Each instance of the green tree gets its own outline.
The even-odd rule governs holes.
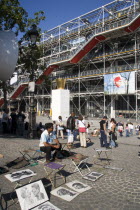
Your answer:
[[[17,0],[1,0],[0,3],[0,29],[5,30],[14,30],[14,31],[18,36],[18,31],[23,32],[25,31],[26,23],[27,25],[28,14],[20,5],[19,1]]]
[[[21,42],[28,39],[27,33],[32,24],[36,24],[38,26],[40,22],[40,21],[45,20],[44,12],[42,11],[41,11],[34,13],[34,18],[32,18],[28,17],[28,13],[26,11],[22,6],[21,8],[20,2],[17,0],[1,0],[0,3],[0,30],[10,30],[14,31],[17,36],[19,35],[19,32],[23,34],[20,39],[21,39],[20,42]],[[25,59],[23,55],[23,58],[19,57],[19,64],[24,61],[25,69],[28,69],[29,74],[30,72],[30,77],[34,76],[32,74],[33,71],[30,69],[33,69],[33,62],[37,60],[41,54],[41,48],[38,49],[37,46],[35,51],[31,58],[29,55],[29,52],[31,52],[29,48],[31,47],[29,46],[27,46],[25,50],[25,55],[26,53]],[[7,107],[7,103],[6,92],[10,88],[9,83],[10,82],[3,82],[0,84],[0,88],[2,88],[4,93],[4,104],[5,109]],[[42,29],[38,28],[38,31],[41,32],[41,30]],[[34,62],[34,65],[38,65],[36,64],[38,63]],[[35,69],[37,67],[35,66],[34,66]],[[21,53],[21,52],[22,51],[18,52]]]

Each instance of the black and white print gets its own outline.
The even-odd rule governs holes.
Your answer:
[[[83,177],[83,178],[91,181],[95,181],[102,176],[103,176],[103,174],[96,172],[91,172],[89,173],[84,176]]]
[[[27,185],[20,188],[16,189],[17,196],[22,210],[27,210],[34,207],[39,205],[48,200],[48,196],[47,195],[44,187],[41,180],[36,182],[35,182]]]
[[[62,210],[60,209],[59,208],[55,206],[51,203],[48,201],[32,209],[33,210]]]
[[[51,191],[51,194],[61,198],[67,201],[71,201],[72,200],[78,195],[79,195],[79,193],[68,189],[63,187],[58,187],[60,188],[57,188]]]
[[[84,192],[92,188],[93,187],[88,186],[88,185],[83,183],[76,180],[71,182],[70,182],[66,184],[67,186],[73,190],[74,190],[80,193]]]
[[[33,170],[28,169],[24,169],[26,170],[22,170],[14,172],[10,174],[5,175],[5,176],[9,181],[13,182],[18,181],[22,179],[24,179],[35,175],[37,174],[32,171]]]

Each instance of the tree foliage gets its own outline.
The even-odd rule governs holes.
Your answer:
[[[32,24],[36,24],[38,26],[40,22],[40,21],[45,20],[44,12],[43,11],[39,11],[35,13],[34,14],[34,18],[30,18],[28,15],[27,11],[22,7],[21,6],[19,0],[0,0],[0,30],[13,30],[18,36],[19,32],[26,32],[23,35],[24,38],[27,31],[28,31]],[[42,30],[40,29],[39,29],[40,31]]]
[[[38,60],[41,56],[42,58],[42,46],[33,45],[33,46],[29,44],[29,45],[25,47],[26,46],[20,46],[19,57],[18,61],[18,65],[22,65],[20,67],[22,70],[21,74],[26,74],[26,72],[29,76],[30,81],[37,79],[39,75],[38,74],[37,69],[41,70],[42,69],[44,70],[45,67],[44,66],[40,66],[38,62]]]
[[[0,3],[0,28],[3,30],[10,30],[14,29],[14,30],[17,36],[18,34],[18,32],[24,32],[25,30],[26,25],[28,16],[28,14],[20,5],[19,1],[17,0],[1,0]]]
[[[35,13],[34,14],[34,18],[30,18],[24,8],[21,7],[20,4],[19,0],[1,0],[0,3],[0,29],[3,30],[12,30],[18,35],[20,31],[21,32],[23,33],[23,36],[20,36],[21,41],[20,39],[19,43],[22,44],[20,43],[27,40],[29,40],[28,33],[28,32],[33,24],[36,24],[38,28],[39,33],[41,33],[41,29],[38,27],[41,21],[45,20],[44,12],[43,11],[39,11]],[[32,47],[29,45],[28,45],[25,47],[21,46],[19,51],[19,55],[18,64],[24,64],[25,69],[26,69],[29,73],[32,68],[33,60],[34,62],[34,68],[36,69],[35,65],[37,65],[37,64],[36,60],[40,57],[42,52],[42,48],[40,46],[39,48],[36,46]],[[33,52],[34,50],[34,54]]]
[[[21,42],[25,40],[28,40],[28,32],[30,28],[33,24],[36,24],[38,28],[38,31],[41,32],[41,30],[39,26],[40,21],[45,20],[44,12],[43,11],[39,11],[35,13],[34,14],[34,18],[30,18],[28,15],[27,11],[22,7],[21,6],[19,0],[0,0],[0,30],[10,30],[14,31],[17,36],[21,33],[20,36]],[[41,47],[34,46],[34,50],[29,44],[28,46],[24,47],[24,52],[23,56],[21,52],[23,48],[20,48],[19,52],[19,56],[18,63],[24,65],[24,67],[30,75],[29,76],[30,80],[33,76],[33,67],[35,71],[37,68],[37,60],[41,55]],[[10,89],[9,81],[7,81],[7,86],[5,82],[5,88],[2,82],[0,82],[0,88],[2,88],[7,91]],[[24,71],[20,73],[24,75]]]

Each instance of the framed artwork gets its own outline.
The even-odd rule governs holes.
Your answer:
[[[5,176],[9,181],[13,182],[21,180],[35,175],[37,174],[35,173],[31,170],[29,169],[24,169],[26,170],[22,170],[14,172],[10,174],[6,174]]]
[[[42,181],[41,180],[36,182],[35,182],[27,185],[20,188],[16,189],[17,196],[22,210],[27,210],[37,206],[48,200],[48,196],[43,185]]]
[[[71,182],[70,182],[66,184],[67,186],[73,190],[74,190],[80,193],[84,192],[92,188],[93,187],[88,186],[88,185],[83,183],[76,180]]]
[[[72,200],[78,195],[79,195],[79,193],[68,189],[63,187],[58,187],[60,188],[57,188],[51,191],[51,194],[56,196],[67,201],[71,201]]]
[[[39,205],[39,206],[36,207],[31,210],[62,210],[60,209],[48,201],[44,203]]]
[[[102,176],[103,176],[103,174],[96,172],[91,172],[89,173],[84,176],[83,177],[83,178],[91,181],[95,181]]]

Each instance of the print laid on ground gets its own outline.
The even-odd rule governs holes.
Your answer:
[[[88,190],[92,188],[93,187],[88,186],[88,185],[76,180],[71,182],[70,182],[66,184],[67,186],[73,190],[77,191],[77,192],[81,193]]]
[[[83,178],[91,181],[95,181],[101,177],[102,175],[103,177],[103,174],[96,172],[91,172],[89,173],[84,176],[83,177]]]
[[[41,180],[36,182],[35,182],[27,185],[20,188],[16,189],[17,196],[22,210],[27,210],[37,206],[48,200],[48,196],[43,185],[42,181]]]
[[[78,195],[80,194],[76,192],[63,187],[60,187],[51,191],[51,194],[61,198],[67,201],[71,201],[72,200]]]

